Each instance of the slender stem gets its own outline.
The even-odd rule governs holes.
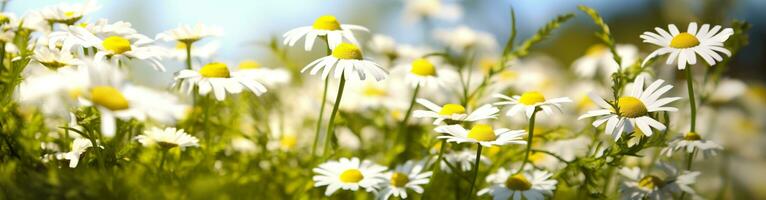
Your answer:
[[[406,135],[406,127],[410,117],[415,104],[416,99],[419,92],[420,87],[419,83],[415,88],[412,95],[410,102],[410,104],[400,125],[397,133],[394,137],[393,143],[399,142],[398,141],[401,135]]]
[[[325,107],[327,97],[327,93],[329,84],[329,78],[326,78],[324,82],[324,86],[322,98],[321,102],[319,115],[317,119],[315,135],[311,151],[311,155],[314,156],[316,151],[316,147],[317,147],[321,132],[321,127],[323,120],[323,118]]]
[[[441,170],[440,166],[443,158],[443,154],[448,144],[446,143],[447,142],[441,141],[441,146],[436,160],[431,167],[431,170],[434,171],[434,172],[430,178],[429,183],[431,183],[428,187],[429,190],[426,190],[423,192],[422,199],[427,199],[426,196],[427,192],[430,191],[430,188],[433,187],[433,182],[436,176],[440,174]]]
[[[539,110],[539,107],[535,107],[535,109],[532,114],[529,120],[528,131],[527,147],[525,152],[525,156],[523,161],[519,169],[516,173],[517,174],[523,171],[526,164],[527,164],[531,148],[533,138],[534,134],[534,130],[536,114]]]
[[[696,102],[694,92],[693,83],[693,79],[691,66],[687,66],[685,70],[686,71],[688,92],[690,102],[691,114],[691,123],[690,132],[695,132],[696,128]]]
[[[188,42],[185,43],[186,53],[186,67],[188,70],[192,70],[192,58],[191,54],[192,44],[194,43]]]
[[[345,85],[346,80],[345,77],[345,73],[341,75],[339,87],[331,114],[329,121],[328,128],[326,134],[324,147],[323,156],[324,157],[326,158],[329,154],[331,138],[334,136],[334,131],[335,125],[334,121],[341,101]]]
[[[168,149],[164,149],[164,147],[161,152],[161,160],[159,165],[159,169],[160,171],[164,171],[164,164],[165,162]]]
[[[470,188],[469,193],[468,192],[469,198],[467,199],[471,199],[475,196],[473,193],[475,185],[476,180],[478,176],[479,170],[479,165],[481,158],[480,160],[482,150],[482,146],[479,144],[477,144],[478,148],[477,149],[477,153],[475,158],[474,167],[474,176],[473,176]]]

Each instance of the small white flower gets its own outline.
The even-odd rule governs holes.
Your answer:
[[[668,147],[664,148],[661,153],[666,156],[671,157],[674,152],[681,150],[685,150],[686,153],[691,153],[695,151],[701,152],[704,158],[708,158],[716,155],[719,151],[724,150],[722,146],[714,142],[709,140],[705,140],[698,134],[694,132],[689,132],[680,137],[674,139],[669,142]]]
[[[392,37],[384,35],[378,34],[374,34],[368,43],[368,46],[371,51],[380,54],[387,56],[389,59],[397,57],[397,43]]]
[[[375,164],[368,160],[360,161],[360,158],[341,158],[336,161],[332,160],[324,163],[313,169],[314,172],[318,174],[312,177],[316,187],[327,186],[324,195],[329,196],[339,189],[355,191],[362,188],[369,192],[375,191],[377,186],[385,181],[385,176],[381,173],[387,169],[382,166]]]
[[[73,29],[78,32],[74,35],[77,37],[83,42],[80,46],[87,47],[94,47],[98,50],[95,54],[94,59],[98,61],[108,60],[117,65],[126,62],[131,59],[136,59],[149,62],[157,71],[165,71],[164,66],[160,63],[160,59],[166,56],[167,52],[161,47],[153,45],[154,41],[146,36],[141,34],[135,33],[124,35],[97,35],[82,29]]]
[[[467,148],[460,151],[444,154],[443,157],[450,165],[445,162],[440,162],[440,169],[445,172],[449,173],[453,172],[450,166],[451,165],[459,170],[466,172],[471,171],[475,163],[476,157],[476,151]],[[480,162],[486,165],[490,165],[492,163],[490,159],[480,154]]]
[[[482,50],[492,50],[496,49],[497,43],[493,36],[489,33],[485,32],[476,31],[466,26],[460,26],[453,29],[440,29],[435,31],[434,34],[435,38],[443,43],[447,44],[450,48],[458,52],[462,52],[469,48],[474,48]]]
[[[310,70],[309,74],[314,75],[321,71],[322,71],[322,78],[325,79],[329,77],[334,67],[333,78],[340,79],[344,74],[347,80],[348,79],[352,78],[360,80],[366,80],[368,75],[373,77],[377,82],[387,78],[388,74],[381,66],[376,63],[364,59],[361,50],[356,45],[347,43],[341,43],[332,51],[332,55],[325,56],[310,63],[300,71],[303,73]]]
[[[195,86],[199,87],[199,94],[206,95],[212,91],[217,100],[222,101],[226,98],[226,93],[235,94],[242,92],[243,87],[248,89],[259,96],[267,91],[266,87],[257,81],[236,71],[230,72],[226,64],[218,62],[214,62],[207,64],[197,71],[193,70],[182,70],[176,73],[174,86],[180,84],[182,90],[190,94]]]
[[[508,144],[524,144],[528,143],[521,138],[527,132],[523,130],[511,130],[503,128],[499,129],[494,129],[492,126],[484,124],[476,124],[469,130],[467,130],[460,125],[454,125],[440,126],[434,129],[437,132],[447,134],[447,135],[438,136],[437,139],[444,139],[448,142],[465,143],[463,142],[472,143],[477,143],[485,147],[500,146]]]
[[[660,163],[657,166],[664,171],[665,177],[663,178],[659,176],[642,173],[639,167],[635,167],[621,168],[619,173],[629,180],[624,181],[621,189],[622,199],[637,200],[647,199],[651,200],[670,199],[674,198],[673,194],[678,193],[682,191],[691,194],[693,197],[697,195],[690,185],[696,182],[696,178],[701,172],[680,171],[680,172],[672,166]]]
[[[385,200],[392,196],[404,199],[408,198],[407,190],[409,189],[414,191],[417,193],[423,193],[424,190],[421,185],[424,185],[429,183],[432,172],[423,172],[424,167],[423,162],[416,162],[411,160],[406,162],[402,165],[398,165],[395,170],[385,173],[386,181],[381,184],[381,189],[377,194],[377,199]]]
[[[635,63],[639,57],[639,51],[637,47],[632,45],[617,45],[616,50],[621,59],[622,64],[618,65],[613,58],[613,56],[608,47],[602,44],[597,44],[589,47],[584,56],[579,58],[573,62],[573,69],[578,76],[586,78],[591,78],[598,74],[602,77],[610,77],[610,75],[617,71],[619,67],[625,68]]]
[[[44,47],[38,47],[34,52],[33,59],[38,62],[47,68],[52,70],[56,70],[60,68],[65,67],[73,66],[81,64],[81,61],[73,56],[70,51],[63,51],[55,49],[51,49]]]
[[[257,62],[253,60],[244,60],[239,63],[238,68],[238,73],[240,73],[245,77],[249,77],[270,87],[289,83],[291,79],[290,73],[286,70],[281,68],[269,68],[263,67]]]
[[[83,18],[83,16],[96,10],[101,7],[94,2],[89,0],[82,4],[60,4],[46,7],[38,11],[41,17],[50,23],[61,23],[65,24],[72,25],[78,21]]]
[[[443,120],[466,121],[477,121],[487,119],[495,119],[499,110],[498,108],[488,104],[482,106],[473,111],[469,114],[466,113],[466,109],[462,105],[456,104],[446,104],[443,106],[439,106],[432,102],[426,99],[418,98],[416,102],[429,109],[427,110],[417,110],[413,111],[413,117],[418,118],[435,118],[433,124],[435,125],[442,124]]]
[[[293,29],[283,34],[284,44],[292,46],[299,40],[305,36],[305,50],[309,52],[312,48],[317,37],[322,36],[326,37],[330,49],[334,49],[343,42],[344,38],[355,45],[359,44],[352,32],[352,30],[368,31],[369,30],[361,26],[348,24],[340,24],[335,16],[325,15],[316,19],[312,26],[306,26]]]
[[[188,134],[182,129],[177,129],[173,127],[162,129],[155,127],[153,127],[148,130],[144,131],[143,135],[136,136],[135,139],[144,146],[148,146],[159,145],[160,147],[169,149],[170,148],[179,147],[182,151],[187,147],[199,147],[199,140],[195,137]]]
[[[677,27],[673,24],[668,25],[669,32],[658,27],[654,29],[658,33],[649,32],[645,32],[640,36],[644,42],[661,46],[661,48],[653,52],[644,59],[642,66],[648,61],[654,57],[670,53],[667,64],[672,64],[678,58],[677,66],[679,70],[685,69],[687,65],[692,65],[696,64],[697,54],[711,66],[724,59],[719,53],[722,53],[731,56],[731,52],[724,47],[724,42],[735,32],[730,28],[726,28],[719,32],[721,26],[717,25],[710,29],[710,24],[704,24],[698,29],[697,23],[693,22],[689,24],[686,32],[680,32]]]
[[[190,44],[207,37],[216,36],[221,36],[223,31],[220,28],[207,26],[203,24],[195,24],[194,26],[184,25],[180,25],[179,27],[157,34],[155,38],[159,40],[170,41],[175,41]]]
[[[506,113],[507,116],[514,116],[523,110],[527,118],[531,118],[531,117],[534,112],[538,107],[548,115],[553,115],[553,107],[560,111],[561,111],[560,104],[565,103],[569,103],[573,101],[567,97],[563,97],[550,99],[546,99],[540,92],[532,91],[528,91],[519,96],[520,95],[514,95],[513,97],[509,97],[505,95],[499,94],[492,95],[494,97],[503,99],[508,101],[502,101],[493,104],[496,105],[512,105],[510,109]]]
[[[552,196],[558,182],[554,179],[550,179],[553,174],[549,172],[537,170],[531,171],[527,171],[517,174],[513,174],[511,171],[501,167],[496,173],[488,175],[486,179],[490,186],[481,190],[477,194],[478,196],[489,194],[493,197],[493,200],[504,200],[512,198],[515,200],[519,200],[523,198],[529,200],[543,200],[547,196]]]
[[[459,80],[459,76],[458,73],[445,67],[431,59],[425,58],[417,58],[406,62],[401,63],[394,68],[393,73],[404,74],[406,80],[413,88],[418,86],[422,87],[426,87],[430,89],[447,88],[450,83],[457,82],[454,80]]]
[[[62,159],[69,160],[69,167],[72,168],[76,168],[79,162],[81,154],[82,155],[89,148],[93,147],[93,146],[92,142],[88,139],[84,138],[77,138],[73,140],[72,146],[70,152],[60,153],[56,154],[57,159]]]
[[[454,21],[462,17],[462,10],[459,4],[453,3],[447,3],[440,0],[406,0],[404,8],[404,18],[406,22],[412,23],[416,23],[424,19],[441,19],[445,20]]]
[[[632,90],[625,96],[619,98],[616,102],[619,108],[619,112],[615,112],[613,107],[603,99],[594,94],[589,94],[591,100],[602,109],[589,111],[585,114],[581,115],[578,119],[582,119],[592,117],[599,117],[591,124],[595,127],[598,127],[606,122],[605,134],[612,135],[616,142],[621,136],[623,132],[628,133],[632,132],[636,126],[644,135],[649,136],[653,134],[651,127],[661,131],[666,129],[666,126],[649,116],[650,113],[664,111],[673,112],[677,111],[677,108],[664,106],[681,98],[679,97],[673,97],[659,98],[665,93],[672,89],[673,85],[668,85],[662,86],[663,80],[656,80],[644,90],[644,76],[638,76],[632,86]]]

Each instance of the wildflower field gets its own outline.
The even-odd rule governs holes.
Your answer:
[[[609,19],[617,13],[590,5],[595,0],[566,4],[564,11],[543,18],[520,9],[527,1],[498,1],[491,11],[485,11],[487,2],[449,0],[341,1],[352,5],[385,4],[397,17],[363,6],[353,16],[338,8],[302,21],[285,16],[269,19],[271,23],[288,23],[290,28],[247,32],[252,41],[234,48],[218,43],[234,31],[209,22],[182,21],[159,32],[144,31],[126,19],[93,17],[105,6],[119,1],[65,1],[23,11],[10,9],[29,1],[0,0],[0,146],[0,199],[528,199],[766,199],[766,136],[766,90],[763,58],[765,45],[750,23],[727,11],[724,1],[645,1],[659,11],[682,5],[698,8],[671,14],[652,14],[653,20]],[[467,24],[482,22],[477,13],[497,11],[491,23],[491,32]],[[409,30],[384,30],[382,23],[365,24],[367,17],[389,24],[408,24]],[[155,11],[125,7],[136,15],[151,15]],[[231,53],[247,48],[260,50],[258,54]],[[213,8],[215,2],[194,1]],[[403,40],[384,32],[407,35]],[[244,27],[249,19],[237,19]],[[290,9],[313,9],[309,6]]]

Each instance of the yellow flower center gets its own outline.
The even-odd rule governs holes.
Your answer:
[[[347,43],[341,43],[333,50],[332,55],[333,56],[339,59],[353,59],[360,60],[363,58],[362,55],[361,50],[355,45]]]
[[[532,185],[528,180],[523,174],[517,174],[509,177],[507,179],[505,183],[506,187],[512,190],[519,191],[525,191],[531,189]]]
[[[283,135],[280,140],[280,146],[285,149],[292,149],[297,143],[297,137],[294,135]]]
[[[519,102],[525,105],[529,105],[528,106],[543,102],[545,102],[546,99],[545,98],[541,93],[534,91],[530,92],[526,92],[522,94],[519,100]]]
[[[69,17],[70,17],[74,16],[75,12],[73,11],[66,11],[68,12],[64,12],[64,16]]]
[[[534,152],[529,155],[529,159],[530,163],[536,164],[540,164],[543,160],[545,158],[545,154],[540,152]]]
[[[586,50],[586,56],[596,57],[602,55],[607,50],[607,46],[606,46],[602,44],[597,44],[593,45]]]
[[[108,86],[96,86],[91,89],[91,99],[94,104],[100,105],[114,111],[119,110],[123,110],[129,108],[129,104],[127,100],[116,88]]]
[[[689,33],[685,32],[681,33],[677,34],[679,35],[674,36],[672,40],[671,39],[670,47],[682,49],[683,48],[687,48],[694,47],[700,44],[700,41],[693,35]]]
[[[182,50],[186,49],[187,46],[186,43],[182,42],[177,42],[175,48],[178,49]]]
[[[203,77],[210,78],[228,78],[230,77],[230,73],[226,65],[226,64],[219,62],[214,62],[207,64],[201,68],[199,72]]]
[[[465,109],[462,105],[456,104],[447,104],[443,106],[439,112],[440,115],[445,115],[460,114],[464,114],[466,110]]]
[[[391,185],[397,187],[404,187],[409,181],[408,175],[397,172],[394,172],[391,177]]]
[[[78,26],[84,28],[86,28],[88,25],[88,23],[84,22],[80,23],[79,22]]]
[[[626,117],[633,118],[644,116],[648,114],[647,108],[646,107],[641,100],[638,99],[634,97],[620,97],[618,100],[619,114]]]
[[[102,44],[105,49],[110,51],[116,54],[121,54],[123,53],[131,50],[131,44],[129,40],[120,36],[109,36],[103,40]]]
[[[639,180],[639,184],[638,182],[639,187],[641,187],[647,189],[654,189],[663,185],[663,180],[655,176],[649,175],[650,176],[646,176]]]
[[[357,183],[363,179],[364,177],[360,171],[356,169],[349,169],[345,171],[340,175],[340,180],[345,183]]]
[[[261,67],[260,63],[254,60],[244,60],[240,62],[238,66],[239,69],[256,69]]]
[[[411,73],[421,76],[435,76],[436,74],[435,66],[429,61],[426,59],[421,58],[414,60],[411,64]]]
[[[700,135],[695,132],[687,132],[683,137],[684,140],[691,141],[701,140],[702,139]]]
[[[321,30],[340,30],[341,26],[335,16],[329,15],[324,15],[316,19],[312,26],[314,29]]]
[[[496,138],[494,131],[491,126],[484,124],[478,124],[473,126],[467,135],[468,138],[474,139],[478,141],[494,141]]]
[[[371,85],[367,85],[362,89],[362,93],[364,96],[371,97],[382,97],[387,96],[387,91],[383,89],[379,88],[374,85],[370,84]]]

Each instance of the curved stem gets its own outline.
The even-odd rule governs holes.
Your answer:
[[[695,132],[696,128],[696,102],[694,92],[693,83],[693,79],[691,66],[687,66],[685,72],[686,70],[688,93],[690,102],[691,116],[691,123],[690,132]]]
[[[473,193],[475,185],[476,180],[478,176],[479,170],[479,166],[482,149],[482,147],[481,145],[477,143],[478,148],[477,149],[474,166],[474,176],[473,176],[470,188],[469,193],[468,192],[469,198],[467,199],[471,199],[475,196]]]
[[[346,80],[345,77],[345,73],[341,75],[339,87],[331,114],[329,121],[328,128],[326,134],[324,147],[323,156],[324,157],[326,158],[329,154],[331,138],[334,137],[334,131],[335,125],[334,123],[337,113],[342,97],[345,85]]]
[[[525,152],[525,156],[523,161],[519,169],[515,174],[522,172],[526,164],[527,164],[531,148],[534,132],[536,114],[539,110],[539,107],[535,107],[535,109],[532,114],[529,120],[528,131],[527,147]]]
[[[400,125],[399,129],[394,137],[394,141],[393,139],[394,145],[400,139],[401,135],[406,135],[406,127],[410,117],[415,104],[416,99],[419,92],[420,87],[419,83],[415,88],[412,95],[410,102],[410,104]]]
[[[161,152],[161,160],[159,165],[159,169],[160,171],[164,171],[164,164],[166,159],[167,151],[168,151],[167,149],[163,149]]]
[[[325,107],[327,97],[327,93],[329,85],[329,78],[324,79],[324,85],[319,115],[317,119],[315,135],[311,151],[312,158],[315,154],[321,132],[321,125],[323,121],[323,118]],[[330,46],[329,41],[324,37],[323,37],[327,45],[326,51],[327,55],[331,55],[333,51],[329,48]]]

